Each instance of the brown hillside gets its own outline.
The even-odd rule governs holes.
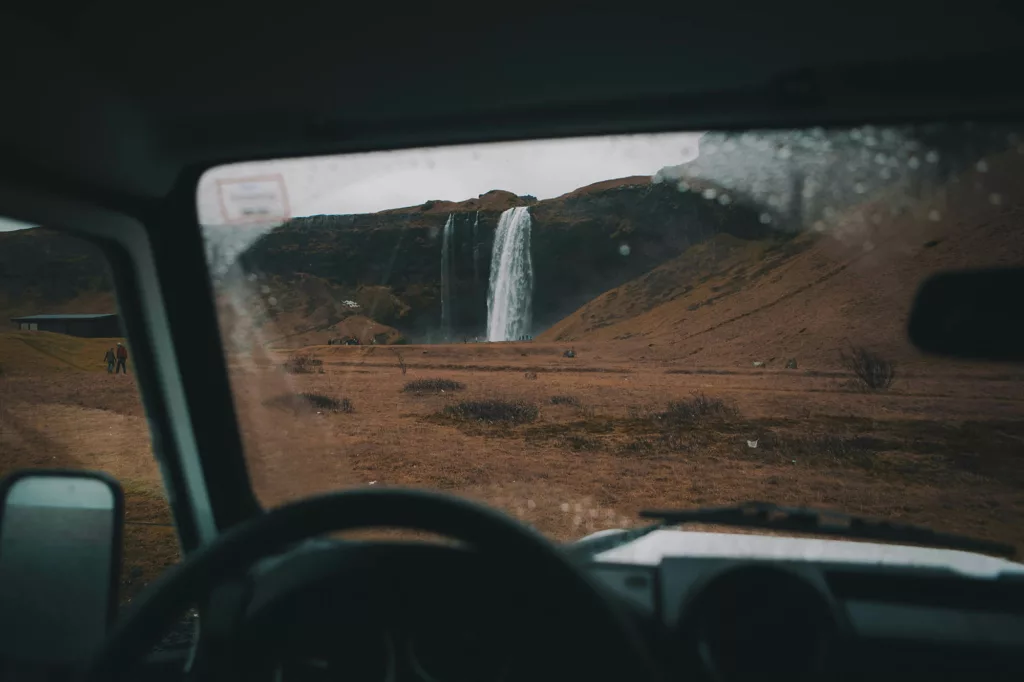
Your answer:
[[[806,234],[790,240],[745,241],[726,236],[691,247],[685,253],[644,275],[598,297],[538,337],[542,341],[618,341],[635,348],[635,352],[702,366],[750,366],[753,361],[772,361],[768,366],[781,366],[787,357],[796,357],[801,367],[829,367],[837,365],[838,351],[849,344],[865,345],[905,363],[926,362],[906,340],[905,328],[913,296],[923,279],[940,270],[1018,264],[1024,259],[1024,232],[1018,219],[1024,206],[1024,156],[1013,152],[988,160],[982,171],[972,170],[907,207],[902,216],[889,217],[896,204],[894,196],[876,197],[824,234]]]
[[[83,240],[60,232],[44,228],[34,228],[0,234],[0,324],[7,328],[9,318],[20,315],[66,313],[111,313],[117,310],[109,269],[104,255],[98,248]]]

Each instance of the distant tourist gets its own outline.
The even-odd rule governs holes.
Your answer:
[[[116,363],[115,374],[123,370],[126,375],[127,373],[126,363],[128,358],[128,352],[125,346],[119,342],[116,349]]]
[[[106,351],[104,358],[106,364],[108,373],[113,373],[115,369],[116,358],[113,346]]]

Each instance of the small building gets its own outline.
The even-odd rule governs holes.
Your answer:
[[[48,314],[25,316],[11,318],[17,329],[24,331],[44,331],[88,338],[111,338],[123,336],[118,314]]]

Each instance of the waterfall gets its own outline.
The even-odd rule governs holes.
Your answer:
[[[515,340],[530,333],[533,275],[530,250],[531,220],[528,207],[517,207],[505,211],[501,214],[495,235],[491,260],[488,300],[487,341],[500,341]]]
[[[441,263],[442,272],[441,277],[442,294],[441,309],[441,321],[442,333],[444,341],[450,341],[452,332],[451,286],[454,214],[450,214],[443,228]]]

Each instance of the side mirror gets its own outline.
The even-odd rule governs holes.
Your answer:
[[[123,493],[117,481],[102,473],[54,470],[17,472],[0,483],[0,659],[6,672],[74,670],[89,660],[106,634],[107,627],[116,615],[123,521]]]

